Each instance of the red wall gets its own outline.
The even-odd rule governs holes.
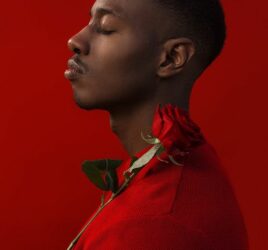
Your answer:
[[[80,164],[83,160],[110,157],[126,157],[124,151],[116,137],[110,131],[108,114],[101,111],[86,112],[79,109],[73,101],[70,84],[63,76],[67,60],[71,55],[66,46],[68,38],[88,22],[89,1],[76,2],[67,0],[26,1],[6,1],[1,4],[0,30],[1,34],[0,50],[1,54],[0,115],[0,159],[1,163],[0,186],[0,235],[1,249],[56,250],[65,248],[82,225],[99,203],[99,193],[87,180],[81,172]],[[268,136],[267,129],[267,79],[266,75],[267,59],[267,5],[265,1],[237,0],[223,0],[226,11],[228,27],[228,38],[226,46],[221,56],[199,80],[192,95],[191,112],[193,117],[199,124],[210,141],[216,148],[231,178],[246,221],[252,250],[261,250],[268,249],[266,226],[268,224],[267,205],[267,147]]]

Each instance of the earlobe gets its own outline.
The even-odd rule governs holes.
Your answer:
[[[182,71],[185,66],[193,56],[195,54],[195,50],[193,42],[190,39],[186,38],[178,38],[176,39],[171,39],[166,42],[163,48],[160,58],[158,71],[158,75],[159,77],[166,78],[174,75],[177,74]]]

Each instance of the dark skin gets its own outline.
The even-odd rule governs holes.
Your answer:
[[[76,58],[86,71],[78,79],[71,81],[75,100],[78,106],[86,110],[101,109],[109,112],[111,129],[119,138],[129,155],[133,155],[149,145],[140,136],[142,130],[145,135],[151,133],[153,117],[157,104],[165,104],[170,103],[188,111],[190,93],[198,67],[198,63],[195,59],[195,46],[190,39],[183,37],[176,37],[172,30],[175,24],[168,16],[168,11],[158,7],[152,0],[97,0],[91,9],[92,17],[88,25],[68,40],[68,47],[76,53]],[[115,16],[108,12],[116,12]]]

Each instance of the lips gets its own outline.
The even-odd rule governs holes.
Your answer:
[[[69,80],[75,80],[82,76],[81,75],[85,73],[85,69],[80,65],[73,59],[69,59],[68,62],[68,68],[64,73],[65,78]]]

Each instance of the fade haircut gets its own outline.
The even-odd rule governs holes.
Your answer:
[[[199,59],[203,69],[210,65],[220,53],[224,45],[226,37],[226,27],[223,9],[219,0],[152,0],[158,5],[165,8],[169,11],[174,22],[174,30],[177,36],[190,38],[194,42],[196,49],[196,54]]]

